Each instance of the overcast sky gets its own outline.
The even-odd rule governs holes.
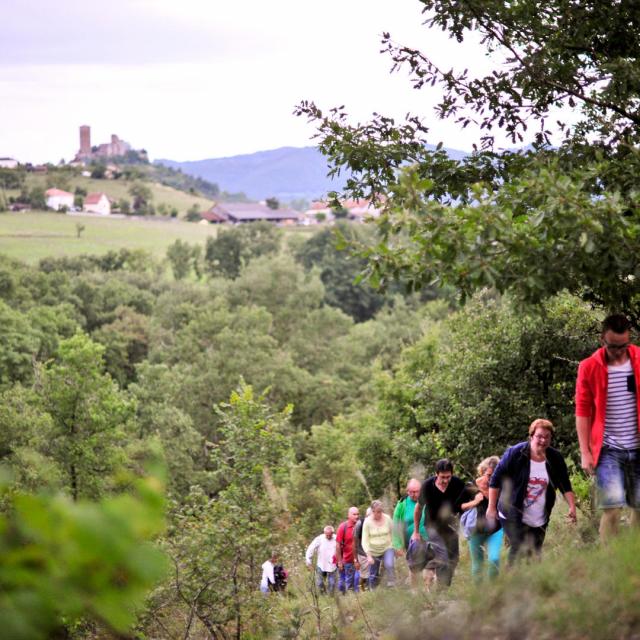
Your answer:
[[[432,118],[431,107],[437,97],[433,90],[414,91],[403,74],[390,74],[390,59],[379,52],[382,31],[390,31],[396,41],[423,49],[445,65],[488,64],[476,48],[464,47],[422,26],[421,5],[417,0],[269,0],[111,0],[107,3],[82,0],[2,0],[0,27],[0,156],[11,156],[22,162],[70,160],[79,148],[78,126],[91,125],[92,144],[107,142],[113,132],[136,148],[147,148],[151,158],[190,160],[228,156],[286,146],[312,145],[313,126],[292,114],[295,105],[303,99],[313,100],[323,109],[344,104],[355,121],[368,119],[373,111],[400,118],[408,111],[423,115],[432,126],[432,142],[463,150],[471,149],[470,133]]]

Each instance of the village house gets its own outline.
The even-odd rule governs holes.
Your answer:
[[[215,212],[216,204],[208,210],[200,213],[202,223],[216,224],[220,224],[229,222],[227,215],[220,212]]]
[[[18,167],[18,161],[13,158],[7,157],[0,157],[0,168],[4,168],[13,169]]]
[[[74,204],[74,194],[55,188],[50,188],[45,193],[47,207],[54,210],[58,211],[65,208],[70,210]]]
[[[211,223],[226,223],[239,224],[260,221],[267,221],[282,225],[291,225],[298,224],[300,216],[298,212],[288,208],[284,208],[272,209],[261,203],[221,203],[213,206],[207,211],[201,214],[201,217]]]
[[[105,215],[109,215],[111,212],[111,204],[107,194],[100,192],[95,193],[89,193],[84,200],[83,211]]]
[[[362,222],[368,218],[373,218],[379,216],[380,210],[372,204],[370,200],[366,199],[348,199],[341,202],[342,208],[347,212],[346,217],[350,220]],[[314,201],[304,215],[308,221],[307,224],[311,224],[325,222],[333,222],[336,216],[334,211],[329,202],[323,201]]]
[[[310,207],[304,214],[305,224],[319,224],[325,222],[331,222],[334,218],[332,211],[327,202],[321,201],[313,201]]]
[[[342,207],[348,211],[348,219],[362,222],[368,218],[374,218],[380,216],[380,210],[372,204],[370,200],[366,199],[356,199],[352,200],[350,199],[342,202]]]

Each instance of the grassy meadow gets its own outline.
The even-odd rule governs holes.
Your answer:
[[[133,184],[142,182],[153,193],[150,202],[157,211],[164,205],[165,212],[178,211],[177,219],[158,213],[154,216],[100,216],[78,213],[63,214],[51,211],[0,212],[0,253],[33,265],[43,258],[92,254],[99,255],[117,249],[140,249],[150,252],[155,258],[165,258],[167,247],[179,239],[192,244],[204,244],[207,237],[217,235],[216,226],[183,221],[187,211],[196,206],[199,211],[209,210],[215,201],[199,194],[188,192],[145,179],[96,179],[82,176],[70,170],[51,169],[48,173],[29,173],[25,175],[24,190],[59,188],[73,193],[78,187],[87,193],[104,192],[113,201],[132,201],[130,190]],[[3,189],[0,182],[0,201],[9,202],[20,197],[20,189]],[[294,232],[287,230],[287,242],[312,233],[311,229],[296,228]]]
[[[143,249],[160,258],[164,257],[168,246],[178,239],[191,243],[204,243],[207,237],[217,234],[216,226],[189,222],[162,217],[134,218],[121,218],[41,212],[15,213],[0,213],[0,253],[33,265],[46,256],[58,257],[85,254],[101,254],[122,248]],[[78,239],[77,225],[81,225],[85,228]]]

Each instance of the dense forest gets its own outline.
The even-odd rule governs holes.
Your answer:
[[[148,637],[197,637],[206,630],[213,638],[270,625],[268,618],[253,617],[252,610],[265,606],[255,588],[267,548],[280,548],[291,565],[299,561],[302,547],[327,522],[340,522],[350,504],[365,505],[375,497],[392,507],[410,475],[426,476],[437,457],[451,456],[460,475],[470,480],[476,461],[520,440],[532,417],[547,416],[559,426],[558,447],[575,454],[572,401],[576,364],[597,343],[597,315],[578,299],[565,294],[550,300],[538,314],[523,314],[509,298],[485,291],[461,309],[450,291],[378,292],[353,280],[363,267],[362,260],[336,248],[336,234],[329,228],[304,236],[265,223],[222,230],[203,247],[176,241],[163,264],[140,252],[122,250],[103,255],[42,260],[35,268],[4,259],[0,268],[2,324],[0,428],[3,469],[3,617],[11,625],[12,637],[41,637],[56,632],[79,638],[110,629],[122,632],[133,624]],[[339,230],[341,237],[366,243],[372,235],[367,226],[345,224]]]

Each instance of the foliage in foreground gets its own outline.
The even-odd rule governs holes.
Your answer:
[[[99,502],[73,501],[63,495],[12,493],[5,495],[6,512],[0,515],[0,616],[3,636],[15,640],[33,640],[52,637],[77,623],[96,623],[114,633],[124,633],[131,628],[144,604],[147,592],[165,573],[166,564],[164,554],[150,542],[164,529],[164,485],[155,474],[147,478],[133,481],[133,492],[107,498]]]

